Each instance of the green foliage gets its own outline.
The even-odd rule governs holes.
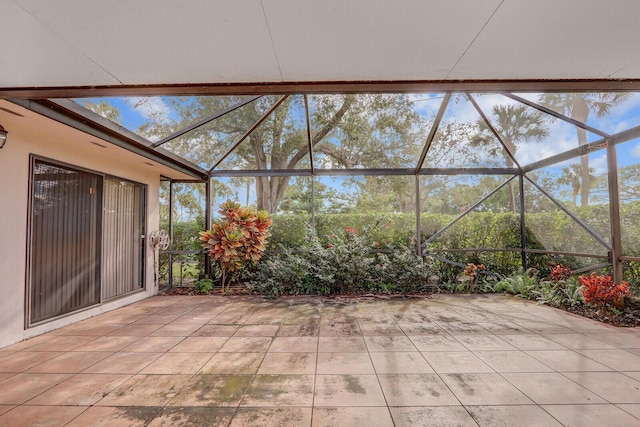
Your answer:
[[[529,299],[532,298],[534,291],[538,286],[539,279],[536,271],[532,269],[528,269],[524,271],[520,268],[517,273],[502,278],[493,285],[493,289],[497,292],[504,292]]]
[[[209,293],[213,286],[213,280],[210,278],[202,278],[204,279],[200,279],[197,283],[197,287],[200,293]]]
[[[580,284],[577,276],[572,276],[566,279],[554,281],[553,280],[541,281],[538,288],[533,291],[532,293],[540,303],[547,304],[558,307],[566,306],[571,307],[575,307],[580,305],[584,302],[583,295],[581,291],[582,285]]]
[[[414,292],[426,290],[430,271],[421,259],[407,247],[390,249],[386,252],[380,252],[380,243],[372,238],[375,228],[359,230],[349,227],[336,231],[320,239],[317,234],[311,227],[306,227],[302,244],[297,248],[284,248],[280,251],[269,256],[258,266],[249,281],[250,288],[270,297],[275,297],[285,294],[310,294],[329,295],[337,293],[359,294],[372,292],[381,293]]]

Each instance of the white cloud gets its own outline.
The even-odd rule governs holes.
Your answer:
[[[632,157],[636,158],[640,158],[640,143],[636,143],[630,151]]]
[[[171,114],[171,107],[160,97],[133,97],[125,99],[131,105],[137,113],[147,120],[155,121],[161,123],[169,123],[171,120],[170,116]]]

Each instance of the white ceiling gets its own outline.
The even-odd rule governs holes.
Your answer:
[[[188,83],[231,83],[348,81],[554,79],[640,79],[640,0],[326,0],[244,0],[240,1],[218,0],[0,0],[0,88],[183,84]]]

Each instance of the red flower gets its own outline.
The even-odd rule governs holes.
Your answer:
[[[333,244],[329,244],[328,247],[328,248],[332,248],[335,246]]]
[[[379,247],[380,245],[380,243],[378,242],[374,242],[374,246]]]

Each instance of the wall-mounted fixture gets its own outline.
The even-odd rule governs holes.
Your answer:
[[[8,132],[6,131],[2,125],[0,125],[0,149],[3,148],[7,140],[7,138]]]

